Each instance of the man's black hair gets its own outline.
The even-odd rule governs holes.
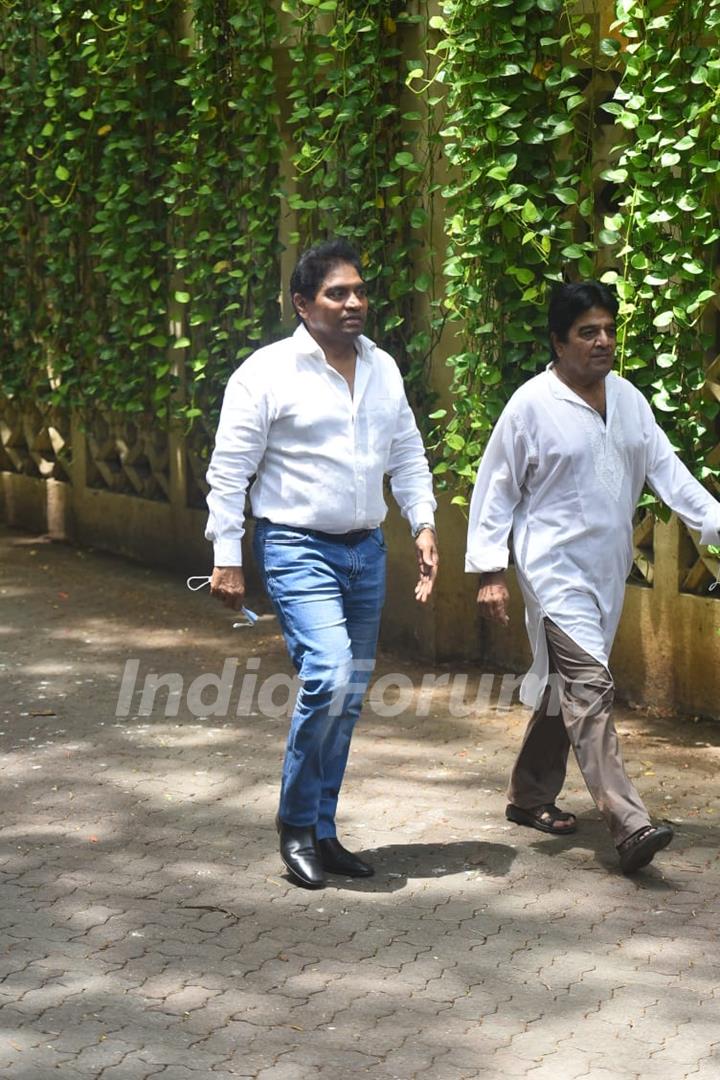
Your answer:
[[[297,292],[307,300],[314,300],[323,281],[332,268],[339,263],[350,263],[362,277],[362,270],[359,257],[351,245],[345,239],[337,238],[315,245],[301,254],[290,278],[290,293],[291,299]]]
[[[592,281],[569,283],[559,283],[554,286],[551,294],[548,311],[548,329],[550,337],[550,349],[552,358],[556,359],[551,336],[553,332],[561,342],[567,341],[568,333],[575,320],[592,307],[602,308],[615,317],[618,310],[618,300],[608,287],[601,283]]]

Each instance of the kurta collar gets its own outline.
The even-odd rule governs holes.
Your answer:
[[[545,372],[551,394],[558,399],[570,401],[574,404],[578,404],[594,412],[597,411],[577,394],[553,372],[553,361],[546,366]],[[606,417],[610,412],[611,402],[614,403],[617,386],[617,377],[614,372],[609,372],[605,379],[606,407]]]

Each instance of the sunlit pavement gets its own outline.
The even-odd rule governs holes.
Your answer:
[[[0,1074],[5,1080],[150,1080],[420,1078],[716,1080],[720,1074],[719,888],[720,725],[618,709],[626,762],[654,816],[676,823],[676,841],[651,867],[629,880],[620,874],[611,840],[574,770],[561,803],[579,814],[579,832],[561,841],[505,822],[503,787],[526,717],[524,709],[458,708],[458,671],[429,671],[384,655],[379,674],[403,676],[385,680],[381,702],[389,716],[367,709],[357,731],[340,813],[341,839],[375,863],[376,877],[358,882],[333,877],[319,893],[296,889],[284,875],[273,826],[290,669],[273,619],[233,630],[233,615],[177,577],[103,555],[0,529],[0,705],[2,765],[2,838]],[[451,684],[425,693],[416,716],[422,676],[445,674]],[[477,700],[479,671],[469,673],[464,701]],[[250,606],[267,613],[267,600],[253,596]],[[153,676],[167,681],[152,699]]]

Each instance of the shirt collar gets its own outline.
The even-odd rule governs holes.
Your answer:
[[[307,330],[303,323],[299,323],[292,336],[296,352],[303,355],[312,356],[325,360],[325,356],[321,347]],[[361,334],[358,338],[358,355],[361,360],[370,361],[376,347],[375,342]]]

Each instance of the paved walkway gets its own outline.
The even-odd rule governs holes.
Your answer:
[[[503,785],[524,722],[524,710],[477,708],[462,717],[448,687],[436,691],[397,716],[365,715],[356,737],[342,810],[342,837],[355,849],[371,852],[378,874],[362,883],[335,878],[322,893],[297,890],[283,876],[272,822],[285,722],[280,713],[289,669],[274,620],[233,631],[231,614],[176,578],[113,558],[0,530],[0,699],[2,784],[0,1070],[3,1080],[228,1080],[239,1077],[285,1080],[531,1078],[535,1080],[718,1080],[720,1073],[718,789],[719,727],[620,710],[618,717],[629,767],[654,813],[677,823],[677,842],[648,870],[632,880],[618,873],[614,848],[575,771],[563,802],[579,812],[580,832],[560,841],[504,822]],[[384,656],[381,671],[405,676],[384,682],[386,712],[421,685],[423,671]],[[229,712],[210,683],[230,656],[239,659]],[[152,674],[174,676],[169,716],[165,690],[142,707],[141,689]],[[479,692],[476,672],[465,689],[471,702]],[[271,701],[265,676],[277,673]]]

